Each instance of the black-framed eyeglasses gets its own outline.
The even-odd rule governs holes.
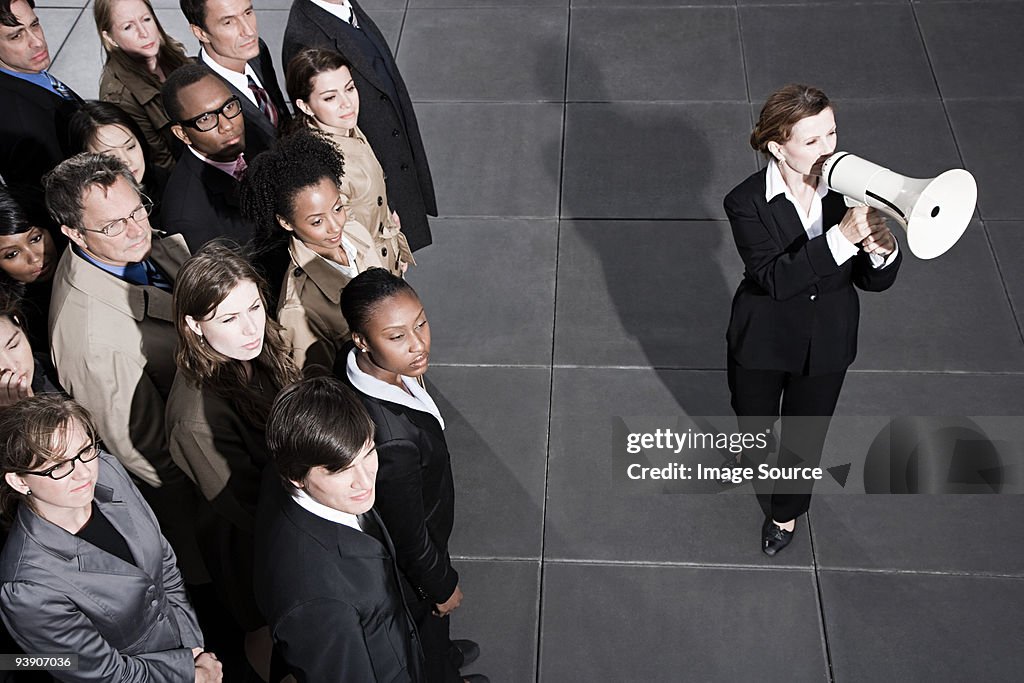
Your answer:
[[[212,130],[217,127],[220,114],[223,114],[225,118],[232,119],[238,116],[242,111],[242,105],[238,96],[233,96],[222,105],[219,109],[203,113],[189,119],[178,122],[180,125],[193,128],[202,132],[206,132]]]
[[[89,462],[95,459],[99,456],[101,449],[101,444],[98,442],[93,442],[87,446],[75,456],[59,463],[45,470],[39,472],[33,471],[25,471],[20,474],[50,477],[55,480],[60,480],[70,475],[74,470],[76,466],[76,461],[80,461],[84,463]]]
[[[126,229],[129,220],[139,223],[148,218],[152,211],[154,204],[149,198],[144,195],[140,195],[142,202],[126,217],[114,220],[98,229],[94,229],[79,227],[80,230],[99,233],[109,237],[115,237],[123,233]]]

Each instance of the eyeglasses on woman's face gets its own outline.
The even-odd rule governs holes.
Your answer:
[[[48,477],[55,480],[62,479],[70,475],[74,470],[78,461],[85,463],[90,462],[99,456],[101,449],[101,444],[98,442],[93,442],[86,445],[78,454],[73,457],[58,463],[42,471],[26,471],[21,474]]]

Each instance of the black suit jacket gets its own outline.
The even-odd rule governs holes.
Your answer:
[[[372,536],[355,529],[323,519],[300,507],[283,487],[272,465],[265,470],[256,520],[254,585],[257,601],[270,626],[276,649],[300,683],[347,683],[351,681],[410,682],[421,681],[421,651],[412,621],[404,606],[386,531],[381,527],[383,544]]]
[[[8,185],[21,185],[38,188],[41,177],[68,156],[67,127],[70,119],[80,106],[80,101],[66,100],[47,89],[17,77],[0,72],[0,173]]]
[[[259,55],[247,63],[253,69],[278,112],[279,118],[277,129],[249,98],[249,93],[243,93],[224,79],[224,82],[232,93],[240,98],[245,126],[246,154],[250,160],[261,152],[272,148],[277,138],[278,130],[283,130],[292,118],[279,85],[269,49],[265,42],[259,38]],[[199,59],[204,62],[201,51]]]
[[[453,594],[459,579],[448,554],[448,542],[454,523],[454,487],[449,452],[441,426],[432,415],[371,396],[355,389],[376,426],[375,441],[379,462],[375,508],[388,528],[395,546],[398,565],[408,583],[407,596],[414,600],[430,603],[443,603]],[[334,370],[335,375],[347,381],[346,362],[351,345],[347,345],[344,352],[338,355]]]
[[[432,179],[412,103],[386,40],[374,23],[356,2],[352,3],[360,29],[355,28],[307,0],[293,0],[283,41],[282,57],[285,66],[301,48],[320,47],[338,51],[353,64],[353,78],[360,95],[359,125],[383,167],[389,200],[400,216],[402,227],[412,249],[418,249],[431,243],[430,230],[426,215],[438,215]]]
[[[809,240],[794,206],[783,196],[776,196],[770,203],[765,200],[766,170],[752,175],[726,195],[724,203],[737,247],[745,266],[744,277],[734,297],[727,337],[730,356],[742,367],[816,375],[845,370],[856,358],[859,304],[855,287],[867,291],[882,291],[893,285],[902,261],[902,250],[885,269],[873,269],[868,255],[862,251],[841,265],[835,263],[824,234]],[[840,222],[847,208],[841,195],[830,191],[822,200],[824,232]]]
[[[245,245],[252,239],[255,227],[241,216],[239,205],[240,183],[230,175],[205,163],[193,154],[191,150],[186,149],[182,153],[167,183],[163,196],[163,207],[160,215],[163,229],[169,233],[181,233],[193,254],[210,240],[220,237],[226,237]]]

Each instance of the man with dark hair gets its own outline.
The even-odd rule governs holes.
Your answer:
[[[252,0],[179,0],[181,10],[200,44],[199,61],[208,66],[226,83],[233,95],[238,96],[246,123],[247,148],[251,156],[270,148],[282,128],[292,119],[279,85],[268,47],[260,37]]]
[[[51,60],[42,26],[34,11],[34,0],[0,0],[0,174],[6,183],[39,188],[41,176],[64,158],[65,154],[68,121],[81,104],[81,99],[65,84],[48,72]]]
[[[284,37],[282,54],[285,67],[300,50],[312,46],[338,51],[352,64],[351,72],[359,94],[360,105],[358,124],[378,158],[384,171],[388,199],[400,217],[402,229],[413,251],[429,245],[431,236],[427,215],[437,216],[437,209],[433,183],[411,100],[388,44],[378,28],[355,0],[293,0]]]
[[[171,312],[171,291],[177,271],[190,254],[181,236],[155,237],[149,221],[150,203],[123,162],[110,155],[83,153],[62,162],[44,178],[48,208],[70,242],[59,262],[53,280],[49,324],[53,360],[62,386],[92,414],[104,443],[132,475],[153,508],[179,558],[183,573],[190,584],[208,581],[194,538],[195,493],[190,481],[172,461],[164,429],[164,408],[176,371],[174,350],[177,338]]]
[[[239,201],[240,182],[247,165],[244,153],[246,149],[244,107],[239,96],[232,94],[227,85],[206,66],[201,64],[188,64],[174,71],[166,80],[162,89],[162,98],[172,125],[171,132],[187,146],[174,168],[164,191],[161,219],[165,230],[183,235],[192,250],[197,250],[209,241],[221,237],[227,237],[244,245],[252,238],[255,227],[241,216]]]
[[[378,457],[374,445],[374,425],[356,395],[334,377],[316,377],[286,387],[276,399],[267,421],[267,439],[272,463],[266,468],[257,516],[254,586],[258,604],[267,618],[279,653],[297,680],[422,682],[421,655],[416,630],[404,604],[391,540],[373,508]]]

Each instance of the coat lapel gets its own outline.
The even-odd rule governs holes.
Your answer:
[[[389,86],[378,79],[375,70],[362,49],[357,45],[354,33],[359,30],[317,6],[307,0],[301,3],[300,7],[307,20],[318,28],[329,41],[334,43],[336,50],[345,56],[349,60],[356,71],[376,88],[382,91],[387,91]],[[357,8],[357,19],[361,26],[366,26],[365,14]]]

